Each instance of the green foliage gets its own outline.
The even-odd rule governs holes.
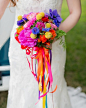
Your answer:
[[[66,33],[65,32],[61,30],[57,30],[56,33],[57,34],[56,39],[60,38],[62,36],[66,36]]]
[[[63,40],[62,36],[66,36],[66,33],[64,31],[60,30],[57,29],[56,34],[58,35],[54,38],[59,39],[60,39],[60,46],[61,44],[64,48],[65,50],[66,48],[66,41]]]
[[[18,34],[15,35],[18,36]]]
[[[8,92],[6,91],[2,91],[4,92],[0,92],[0,108],[6,108],[7,104],[7,100]]]
[[[66,41],[64,41],[62,37],[60,39],[60,43],[59,44],[63,46],[64,50],[66,49]]]

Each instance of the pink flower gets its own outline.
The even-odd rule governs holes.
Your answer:
[[[57,26],[55,24],[51,23],[50,22],[51,26],[51,29],[57,29]]]
[[[32,30],[30,29],[24,29],[24,33],[25,37],[30,37],[30,35],[32,32]]]
[[[27,19],[30,20],[32,20],[32,18],[36,18],[36,13],[32,13],[28,15],[27,14]]]
[[[36,19],[37,18],[34,18],[30,20],[24,25],[24,28],[26,28],[30,29],[31,25],[33,25],[35,23]]]
[[[40,29],[41,31],[43,27],[44,29],[45,27],[45,26],[43,22],[37,22],[36,27]]]
[[[32,33],[31,29],[25,29],[21,31],[18,38],[19,38],[19,40],[21,44],[22,45],[30,47],[34,47],[37,43],[37,39],[32,39],[30,36],[31,32]]]

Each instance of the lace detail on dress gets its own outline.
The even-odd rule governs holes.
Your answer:
[[[53,9],[57,9],[60,15],[61,8],[62,0],[19,0],[17,3],[16,10],[17,8],[17,14],[26,14],[32,11],[33,12],[43,11],[48,12],[48,11],[50,8]]]

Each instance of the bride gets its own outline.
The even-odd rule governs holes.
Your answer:
[[[7,106],[6,108],[42,108],[42,100],[39,101],[37,105],[35,105],[38,99],[38,86],[34,78],[29,69],[28,62],[27,64],[26,56],[25,52],[22,51],[19,45],[14,38],[14,34],[16,30],[17,25],[16,20],[17,22],[17,17],[20,15],[26,14],[30,12],[37,12],[39,11],[48,12],[49,9],[57,9],[57,10],[60,15],[62,3],[63,0],[0,0],[0,19],[1,19],[6,8],[9,2],[10,2],[16,7],[16,11],[15,20],[13,28],[11,32],[11,37],[9,52],[10,68],[10,76],[9,89],[8,93]],[[53,82],[52,89],[54,89],[57,84],[58,86],[58,87],[55,93],[53,93],[53,97],[52,99],[52,94],[48,93],[48,108],[72,108],[79,107],[78,105],[74,107],[73,103],[72,105],[71,102],[71,97],[69,97],[67,89],[67,84],[64,77],[64,73],[66,57],[66,52],[60,44],[59,46],[59,40],[56,41],[52,43],[52,66],[53,78]],[[65,20],[65,21],[60,24],[59,29],[65,31],[66,33],[74,27],[78,21],[80,17],[81,13],[81,7],[80,0],[67,0],[67,2],[70,14]],[[63,35],[63,40],[65,40],[64,36]]]

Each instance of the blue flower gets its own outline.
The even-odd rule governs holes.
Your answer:
[[[42,31],[45,31],[47,32],[51,29],[49,28],[42,28]]]
[[[35,26],[32,30],[32,33],[35,34],[39,34],[39,29],[36,27]]]
[[[50,14],[50,18],[53,19],[56,26],[59,27],[60,23],[61,23],[62,19],[58,13],[56,9],[52,11],[52,9],[50,9],[49,12]]]
[[[18,22],[17,20],[17,25],[20,26],[24,24],[24,21],[23,20],[19,20]]]
[[[60,23],[55,20],[53,21],[58,28],[60,24]]]
[[[25,22],[23,21],[28,21],[28,19],[26,18],[24,18],[22,19],[18,21],[17,20],[17,25],[20,26],[24,24]]]
[[[26,18],[22,18],[26,21],[28,21],[28,19]]]

